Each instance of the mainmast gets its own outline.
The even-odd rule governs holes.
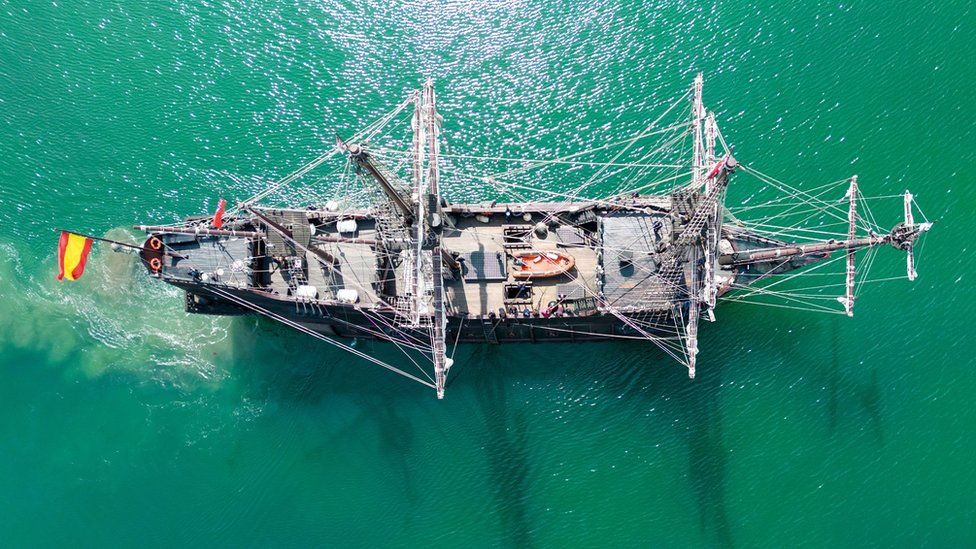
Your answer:
[[[366,172],[378,185],[387,199],[373,206],[373,212],[383,247],[387,252],[404,253],[406,260],[403,271],[403,280],[406,286],[404,295],[395,301],[395,321],[397,325],[417,329],[424,327],[431,327],[431,354],[435,372],[435,386],[438,398],[443,398],[447,371],[451,361],[446,358],[446,313],[444,305],[443,262],[453,260],[441,246],[442,212],[439,190],[438,144],[439,126],[433,82],[428,78],[420,93],[413,96],[414,112],[412,119],[413,137],[412,190],[408,193],[400,188],[406,186],[396,175],[372,157],[366,147],[357,143],[347,144],[337,136],[337,145],[340,150],[347,152],[361,170]]]
[[[437,397],[443,399],[448,365],[445,355],[446,349],[446,336],[445,332],[446,312],[444,308],[443,263],[441,241],[442,222],[441,203],[439,191],[439,168],[438,164],[439,148],[439,122],[436,107],[436,98],[432,79],[428,79],[423,86],[421,102],[421,114],[424,119],[421,127],[426,126],[427,150],[429,157],[425,192],[418,201],[419,208],[426,208],[426,216],[418,212],[418,218],[423,220],[422,224],[418,224],[418,241],[421,248],[431,250],[431,283],[433,295],[432,350],[432,361],[434,366]],[[415,162],[415,166],[422,165],[422,147],[417,148],[420,165]],[[421,226],[427,230],[427,234],[420,234]]]
[[[407,259],[407,267],[404,278],[408,281],[407,296],[410,304],[409,321],[413,326],[419,326],[421,321],[421,315],[426,312],[421,300],[426,288],[425,279],[423,272],[423,244],[426,231],[424,226],[425,222],[424,210],[426,193],[426,179],[424,169],[427,125],[425,106],[426,97],[423,93],[416,96],[413,123],[413,142],[414,148],[413,177],[413,194],[416,211],[412,213],[416,220],[413,237],[412,246]]]
[[[412,119],[413,141],[413,146],[414,156],[412,170],[412,176],[414,191],[419,197],[423,186],[424,176],[423,172],[425,153],[424,149],[425,135],[427,129],[423,113],[423,107],[424,97],[420,94],[414,94],[414,113]]]
[[[696,243],[688,249],[688,258],[691,269],[689,285],[689,306],[688,323],[686,327],[686,344],[689,361],[689,376],[693,378],[695,374],[696,357],[698,352],[697,335],[700,310],[701,290],[701,281],[698,266],[698,261],[702,251]],[[703,182],[703,162],[704,150],[702,138],[701,127],[703,108],[702,102],[703,74],[697,73],[694,84],[691,118],[693,139],[692,166],[692,189],[694,193],[700,192]]]

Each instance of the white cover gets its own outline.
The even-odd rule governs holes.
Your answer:
[[[341,302],[353,304],[359,302],[359,295],[358,291],[354,289],[345,288],[337,291],[336,294],[336,299]]]
[[[318,292],[315,286],[307,285],[298,285],[296,288],[295,295],[298,297],[310,299],[317,299],[318,295]]]
[[[355,219],[347,219],[337,222],[337,229],[340,234],[354,234],[358,229],[358,225]]]

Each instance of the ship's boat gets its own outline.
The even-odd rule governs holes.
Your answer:
[[[575,259],[571,255],[558,251],[527,251],[513,254],[513,278],[526,280],[555,277],[568,272],[575,266]]]
[[[150,276],[184,290],[186,311],[204,314],[258,314],[432,388],[443,397],[456,344],[640,339],[656,346],[695,375],[700,317],[714,321],[717,303],[728,301],[850,315],[868,269],[854,270],[857,251],[868,268],[881,244],[907,252],[907,279],[915,279],[914,243],[932,224],[914,220],[917,205],[909,192],[903,193],[904,221],[891,228],[877,223],[853,176],[805,191],[734,159],[714,117],[703,105],[701,75],[687,93],[671,102],[663,113],[620,140],[593,140],[593,147],[557,158],[526,152],[527,159],[496,151],[441,151],[441,142],[465,131],[443,127],[430,80],[378,120],[258,193],[212,215],[189,217],[178,223],[135,226],[148,234],[139,254]],[[370,338],[391,342],[410,359],[386,363],[342,338]],[[728,195],[733,176],[754,178],[739,195]],[[825,284],[826,265],[836,265],[835,282]],[[569,185],[570,191],[553,192],[547,184]],[[746,156],[761,157],[761,151],[744,151]],[[473,141],[466,135],[452,143]]]

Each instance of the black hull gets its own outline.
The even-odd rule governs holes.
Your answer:
[[[638,332],[613,315],[600,313],[587,316],[551,317],[469,317],[448,316],[445,329],[447,342],[502,344],[507,343],[568,342],[605,341],[631,338],[644,339]],[[400,327],[392,330],[393,312],[369,311],[368,315],[360,308],[352,306],[328,306],[300,303],[262,292],[219,285],[219,291],[229,293],[254,305],[328,336],[388,340],[399,331],[426,340],[429,336],[426,328],[416,331]],[[191,313],[217,315],[243,315],[255,313],[209,290],[206,285],[167,280],[171,284],[186,290],[186,310]]]

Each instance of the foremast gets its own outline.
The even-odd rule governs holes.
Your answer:
[[[837,299],[845,306],[845,311],[848,317],[853,317],[853,312],[856,271],[855,258],[856,260],[856,248],[848,248],[846,256],[846,267],[845,296]],[[855,174],[851,179],[847,195],[849,200],[848,217],[848,241],[854,241],[856,234],[856,226],[857,216],[856,203],[858,190],[857,185],[857,177]]]
[[[708,317],[711,321],[715,320],[714,313],[717,297],[717,287],[715,273],[717,266],[717,256],[723,218],[724,206],[724,200],[717,200],[714,209],[710,213],[713,221],[708,225],[705,242],[705,279],[703,285],[704,296],[703,301],[707,308]],[[718,132],[717,124],[713,112],[708,112],[705,122],[705,166],[716,166],[715,143]],[[706,195],[712,186],[712,178],[706,178],[704,183]]]
[[[728,153],[720,161],[715,158],[715,141],[718,131],[713,114],[707,112],[702,102],[703,76],[699,72],[693,84],[690,128],[692,135],[691,185],[672,194],[672,214],[676,226],[681,227],[679,236],[673,241],[670,251],[662,261],[660,276],[670,289],[669,296],[677,323],[684,315],[682,310],[687,301],[687,321],[683,327],[689,377],[694,378],[698,351],[698,327],[703,305],[712,319],[717,292],[715,278],[716,259],[721,229],[721,213],[724,209],[723,201],[730,174],[738,164]],[[682,276],[686,265],[690,266],[686,280],[687,290],[682,289]]]

